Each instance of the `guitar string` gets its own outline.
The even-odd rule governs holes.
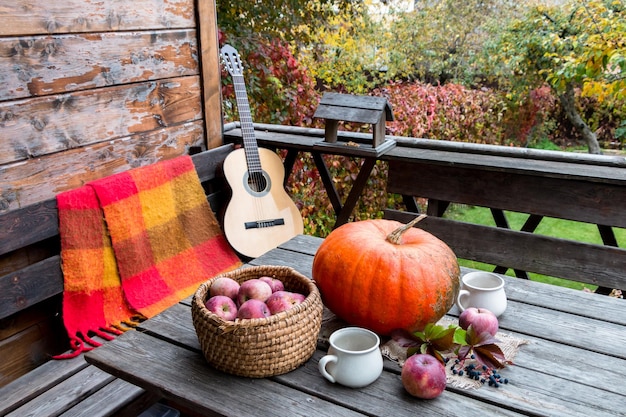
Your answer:
[[[260,192],[264,190],[267,185],[263,176],[259,153],[254,132],[252,119],[244,80],[242,75],[238,74],[231,74],[233,77],[233,81],[240,119],[244,144],[244,149],[249,180],[249,186],[256,192]],[[257,220],[264,220],[265,216],[261,199],[253,198],[253,209]]]

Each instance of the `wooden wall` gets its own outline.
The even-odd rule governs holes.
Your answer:
[[[0,0],[0,142],[0,211],[10,210],[54,197],[58,192],[79,186],[86,181],[182,154],[191,146],[212,147],[221,144],[221,123],[218,60],[214,0],[108,0],[97,2],[86,0]]]
[[[187,153],[191,147],[212,148],[222,144],[222,125],[215,0],[0,0],[0,214],[53,198],[58,192],[77,187],[90,180]],[[0,321],[0,355],[3,359],[1,385],[45,360],[50,353],[61,346],[67,350],[66,340],[59,340],[59,299],[51,301]],[[40,260],[46,251],[58,250],[58,242],[54,241],[42,246],[0,256],[0,276]]]

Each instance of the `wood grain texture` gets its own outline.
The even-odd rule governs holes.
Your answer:
[[[5,214],[0,214],[0,254],[5,254],[54,236],[58,234],[58,214],[56,200],[46,200],[20,209],[8,212]]]
[[[64,411],[60,417],[106,416],[137,416],[159,400],[160,396],[155,393],[150,393],[121,379],[116,379],[111,382],[82,401],[78,404],[68,410]]]
[[[218,44],[218,30],[217,25],[215,0],[198,0],[197,6],[198,12],[198,20],[201,54],[202,58],[201,63],[204,112],[205,123],[206,141],[207,148],[214,148],[223,144],[223,124],[222,111],[221,88],[220,66]]]
[[[10,382],[16,378],[48,360],[50,354],[55,353],[54,348],[51,343],[51,335],[50,327],[45,325],[45,323],[38,323],[40,325],[32,326],[24,330],[5,340],[0,340],[0,352],[2,352],[2,361],[3,371],[0,375],[0,387]]]
[[[626,227],[626,219],[621,205],[615,202],[626,202],[626,186],[600,183],[578,179],[555,178],[537,175],[536,176],[505,172],[493,172],[483,168],[464,168],[453,164],[441,165],[408,160],[391,162],[387,187],[388,192],[460,203],[542,215],[550,217],[622,227]]]
[[[431,233],[448,244],[459,258],[528,271],[612,288],[626,288],[624,273],[626,269],[626,249],[585,243],[539,235],[507,229],[473,224],[435,217],[428,217],[420,223],[419,228]],[[384,218],[407,223],[415,218],[415,213],[387,210]]]
[[[172,350],[163,348],[167,343],[139,332],[128,332],[107,344],[107,351],[94,350],[86,357],[88,361],[94,362],[122,354],[131,354],[123,369],[104,368],[115,375],[122,375],[131,382],[140,386],[146,380],[158,375],[155,389],[162,393],[165,398],[178,401],[184,406],[191,407],[202,415],[250,415],[261,416],[299,415],[332,416],[355,416],[361,414],[344,410],[333,404],[268,379],[232,378],[222,372],[210,368],[200,353],[180,347]],[[273,410],[271,414],[261,413],[261,409],[269,407]],[[168,365],[174,363],[178,365],[173,367]],[[239,395],[245,391],[246,395]]]
[[[11,113],[10,123],[0,124],[0,164],[7,164],[106,141],[124,137],[137,133],[144,133],[173,125],[201,119],[202,114],[199,77],[181,77],[169,80],[140,83],[31,99],[18,102],[10,102],[0,103],[0,112]]]
[[[162,31],[94,33],[12,38],[0,39],[0,68],[6,68],[0,74],[0,82],[9,88],[0,90],[0,100],[11,100],[30,97],[64,93],[80,90],[152,80],[199,74],[198,51],[196,33],[195,29],[182,29]],[[7,122],[10,114],[5,110],[1,118]]]
[[[0,415],[5,415],[9,412],[20,406],[74,374],[87,367],[88,365],[82,356],[62,361],[50,361],[31,371],[29,378],[21,378],[13,383],[0,388]]]
[[[528,302],[545,296],[549,287],[545,285],[506,277],[511,309],[501,317],[501,330],[527,340],[530,344],[522,346],[515,365],[503,371],[513,382],[501,390],[485,389],[470,392],[471,401],[478,400],[482,404],[472,406],[466,397],[455,397],[455,390],[451,390],[425,410],[420,407],[420,415],[468,415],[484,412],[486,404],[501,404],[504,400],[508,407],[493,410],[496,415],[501,415],[511,408],[532,415],[544,415],[547,408],[551,415],[571,415],[586,416],[589,411],[604,415],[619,415],[623,392],[614,383],[615,369],[621,369],[626,362],[619,348],[624,336],[623,325],[606,324],[591,317],[584,318],[577,314],[564,314],[560,311],[569,304],[579,305],[580,297],[598,300],[596,307],[592,304],[580,313],[591,316],[600,313],[604,304],[620,301],[567,289],[556,289],[562,296],[550,301],[545,297],[546,306],[540,307]],[[398,369],[388,365],[380,380],[363,390],[349,390],[330,384],[321,378],[317,369],[317,362],[324,352],[320,350],[300,369],[272,379],[350,408],[365,411],[373,415],[409,415],[415,411],[413,402],[399,394]],[[140,326],[149,334],[199,352],[199,344],[192,324],[188,305],[179,304]],[[291,266],[306,274],[310,269],[313,257],[311,253],[321,240],[308,236],[299,236],[288,244],[257,259],[253,263]],[[593,374],[579,375],[581,363],[596,363]],[[605,346],[610,333],[619,339],[615,346]],[[545,323],[559,323],[559,328],[568,330],[556,331]],[[562,379],[575,381],[564,390]],[[611,400],[598,402],[597,397],[605,395]],[[590,334],[579,339],[578,335],[586,330]],[[451,317],[458,316],[458,310],[452,308]],[[576,399],[576,403],[572,402],[572,394]],[[466,395],[467,391],[459,390]]]
[[[93,366],[88,366],[80,371],[47,390],[37,397],[6,415],[8,417],[18,417],[29,415],[58,415],[69,409],[91,394],[99,390],[114,380],[114,377]]]
[[[3,0],[0,7],[0,36],[6,36],[28,34],[40,34],[134,30],[139,30],[157,28],[187,28],[195,26],[194,0],[143,0],[104,2],[77,0],[54,1],[38,0]]]
[[[89,181],[127,170],[184,154],[191,147],[203,147],[203,124],[200,120],[164,128],[160,128],[150,132],[122,137],[117,139],[77,148],[40,158],[34,158],[18,163],[0,166],[0,212],[6,212],[53,198],[60,192],[78,187]]]
[[[63,277],[60,264],[60,257],[57,255],[9,274],[0,277],[0,318],[3,318],[36,304],[53,296],[63,293]]]

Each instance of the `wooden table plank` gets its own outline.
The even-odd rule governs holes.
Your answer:
[[[582,316],[622,325],[626,325],[626,300],[576,290],[555,285],[507,276],[502,276],[505,280],[505,289],[508,299]],[[461,269],[463,275],[468,272],[476,270],[463,267]]]
[[[130,331],[106,344],[106,348],[98,348],[86,354],[87,360],[107,371],[136,385],[155,390],[163,397],[208,416],[243,416],[247,415],[275,417],[280,416],[357,416],[361,414],[267,379],[236,378],[211,368],[199,353],[171,344],[138,331]]]
[[[355,390],[332,384],[322,378],[317,370],[317,363],[324,353],[318,350],[312,359],[303,367],[293,372],[276,378],[282,381],[289,382],[303,389],[352,408],[368,404],[363,410],[368,410],[374,415],[381,416],[390,415],[446,415],[463,416],[508,415],[513,408],[517,414],[542,415],[549,409],[549,415],[568,417],[572,416],[587,417],[591,415],[615,416],[622,415],[619,403],[624,397],[618,394],[607,393],[600,389],[576,384],[568,384],[566,390],[559,377],[543,374],[521,367],[517,367],[507,370],[512,382],[498,389],[486,386],[476,390],[455,389],[448,387],[445,393],[433,401],[421,401],[411,397],[404,391],[399,374],[384,372],[378,380],[366,388]],[[604,398],[602,402],[596,401],[600,397]],[[570,390],[575,391],[575,396]]]
[[[535,336],[562,344],[569,345],[619,358],[626,359],[626,328],[623,326],[583,317],[541,307],[515,302],[509,302],[506,312],[499,319],[501,328],[513,330],[519,333]]]
[[[315,393],[323,398],[346,407],[360,410],[370,415],[381,416],[470,416],[483,417],[487,415],[509,416],[521,414],[515,411],[505,409],[497,405],[488,404],[477,399],[468,397],[464,391],[453,392],[449,390],[436,399],[427,401],[418,399],[411,396],[403,388],[399,373],[384,371],[380,378],[366,388],[354,389],[331,383],[322,377],[318,370],[318,361],[326,353],[318,349],[312,358],[303,366],[292,372],[275,377],[275,379],[309,393]]]
[[[289,373],[270,378],[286,385],[305,392],[371,415],[404,415],[416,412],[423,416],[459,415],[472,416],[482,416],[489,411],[503,415],[519,415],[515,412],[510,412],[497,407],[481,404],[478,399],[467,399],[461,394],[450,393],[446,401],[429,402],[419,401],[406,394],[399,379],[399,371],[397,366],[387,366],[387,370],[395,368],[396,372],[385,372],[378,381],[363,390],[354,390],[326,382],[317,371],[317,362],[325,351],[318,350],[312,359],[303,366]],[[142,324],[142,329],[161,338],[176,342],[199,353],[200,348],[195,331],[187,320],[191,316],[186,306],[179,304],[168,311]]]
[[[620,387],[615,384],[616,370],[626,368],[626,360],[615,358],[581,349],[533,337],[525,337],[530,343],[521,347],[515,365],[504,370],[503,374],[511,380],[510,384],[497,390],[489,387],[484,387],[477,391],[455,391],[474,399],[498,403],[506,399],[507,404],[513,404],[524,412],[541,414],[543,408],[550,408],[555,414],[568,416],[576,414],[568,409],[573,406],[569,401],[570,391],[562,389],[565,380],[569,390],[575,390],[585,394],[577,395],[578,409],[585,410],[594,409],[601,414],[619,413],[618,403],[624,398]],[[191,320],[190,309],[182,303],[140,325],[141,329],[168,340],[174,341],[194,350],[201,351]],[[297,376],[287,374],[277,379],[288,384],[301,384],[335,401],[340,401],[333,396],[338,394],[334,385],[324,385],[324,381],[316,370],[316,360],[323,352],[318,350],[314,359],[305,365],[308,370],[298,371]],[[386,389],[400,389],[402,384],[398,381],[392,382],[385,380]],[[587,364],[594,364],[593,373],[580,371]],[[608,399],[597,405],[597,394]],[[403,409],[401,405],[397,405],[399,412]],[[588,416],[587,410],[580,415]],[[455,414],[451,408],[448,413]],[[394,367],[385,368],[393,371]],[[400,372],[395,367],[395,373]],[[385,407],[391,406],[386,402]]]

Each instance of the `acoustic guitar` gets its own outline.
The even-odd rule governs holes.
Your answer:
[[[248,257],[256,257],[274,248],[303,231],[302,215],[283,187],[284,175],[284,168],[281,158],[274,152],[268,149],[258,147],[254,131],[243,74],[243,66],[238,52],[231,45],[224,45],[220,51],[223,62],[233,81],[237,105],[239,111],[243,140],[243,147],[230,153],[224,161],[224,174],[227,182],[232,190],[232,197],[226,208],[224,220],[224,232],[229,243],[239,253]]]

